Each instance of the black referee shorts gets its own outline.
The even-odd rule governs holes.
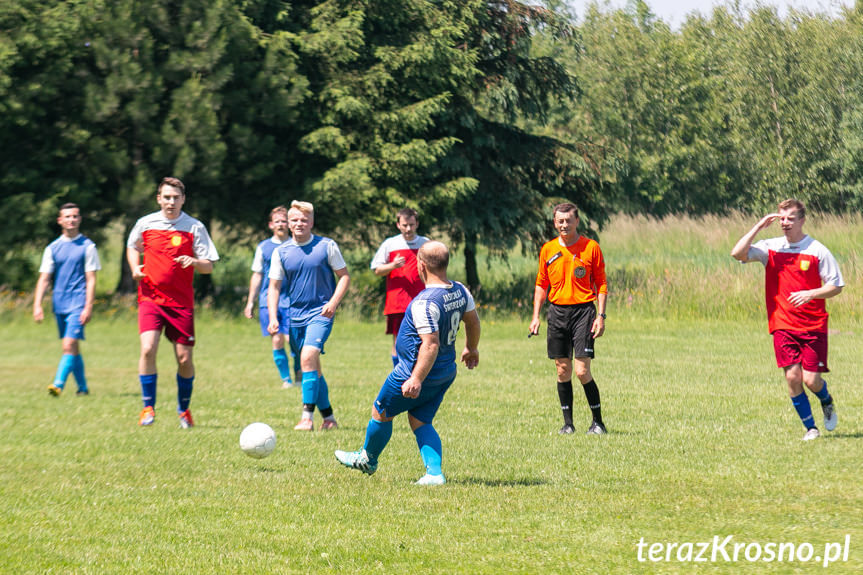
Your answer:
[[[593,302],[583,304],[569,305],[549,304],[547,312],[547,352],[550,359],[568,358],[568,359],[585,357],[594,358],[594,339],[591,328],[596,317],[596,309]]]

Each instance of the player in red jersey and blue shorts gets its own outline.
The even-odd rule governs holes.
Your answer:
[[[139,372],[144,407],[139,417],[139,425],[148,426],[154,422],[157,384],[157,352],[162,330],[173,344],[177,362],[178,410],[181,428],[191,428],[194,424],[189,407],[195,375],[192,352],[195,344],[193,279],[195,271],[206,274],[212,273],[213,262],[220,258],[205,227],[201,222],[181,210],[186,198],[184,184],[177,178],[165,177],[158,187],[157,202],[161,209],[138,220],[131,232],[127,242],[127,259],[134,278],[138,283],[139,328],[141,348]]]
[[[376,275],[386,278],[386,298],[383,312],[387,319],[386,333],[394,336],[391,354],[394,367],[398,361],[395,346],[400,325],[407,307],[411,300],[425,288],[418,273],[416,255],[419,249],[429,239],[423,236],[417,235],[418,223],[416,209],[404,208],[397,213],[397,224],[400,234],[386,239],[381,245],[374,256],[370,266]]]
[[[765,216],[737,242],[730,255],[742,263],[760,261],[765,267],[765,291],[769,330],[773,337],[774,349],[777,365],[784,370],[791,400],[806,430],[803,440],[811,440],[820,437],[803,385],[817,396],[822,406],[825,428],[829,431],[835,429],[838,420],[833,400],[821,375],[829,371],[827,363],[828,321],[825,300],[841,293],[844,282],[835,258],[823,244],[803,233],[802,228],[805,221],[805,208],[801,201],[790,199],[778,204],[778,212]],[[753,242],[756,235],[778,219],[785,236]]]

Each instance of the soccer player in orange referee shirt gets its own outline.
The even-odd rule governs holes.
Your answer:
[[[607,289],[604,259],[598,243],[579,234],[577,230],[579,222],[577,207],[571,203],[561,203],[554,208],[553,221],[559,236],[543,245],[539,257],[539,269],[536,281],[530,335],[539,334],[541,308],[547,298],[549,302],[547,314],[547,345],[548,357],[555,360],[558,392],[564,419],[560,434],[573,434],[572,411],[573,398],[572,381],[573,368],[584,390],[593,419],[587,433],[601,435],[607,433],[601,414],[600,393],[589,368],[594,357],[594,340],[604,334],[606,313]]]

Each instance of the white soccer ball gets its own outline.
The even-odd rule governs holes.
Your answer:
[[[255,422],[245,427],[240,436],[239,443],[240,447],[248,456],[259,459],[266,457],[273,451],[276,445],[276,435],[273,429],[269,425],[259,422]]]

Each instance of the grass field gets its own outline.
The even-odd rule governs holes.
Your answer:
[[[788,400],[763,321],[688,320],[620,314],[609,318],[607,335],[600,339],[594,373],[601,390],[609,436],[557,436],[560,420],[551,362],[545,358],[543,338],[526,339],[528,317],[521,321],[484,319],[480,367],[461,371],[435,422],[443,440],[447,486],[423,489],[410,483],[424,473],[411,432],[400,418],[377,473],[371,477],[339,467],[331,452],[361,447],[371,401],[389,370],[389,341],[381,324],[338,319],[323,361],[341,428],[331,433],[293,432],[300,410],[299,390],[280,390],[266,342],[253,323],[202,313],[198,319],[197,380],[192,406],[198,426],[185,432],[176,425],[173,359],[167,344],[160,350],[160,393],[155,426],[144,430],[136,425],[141,399],[136,377],[137,341],[134,316],[121,310],[112,317],[98,316],[88,328],[84,351],[93,393],[87,398],[68,393],[53,399],[46,392],[60,353],[53,323],[36,326],[23,314],[7,314],[0,328],[3,345],[0,364],[0,573],[805,573],[860,573],[863,567],[863,485],[860,480],[863,398],[858,376],[862,369],[863,326],[836,318],[832,323],[830,380],[841,420],[836,431],[815,442],[800,442],[804,431]],[[747,562],[741,549],[738,561],[639,562],[637,543],[711,543],[715,536],[738,543],[813,545],[811,561]],[[254,420],[270,423],[279,435],[275,453],[264,461],[247,458],[236,445],[241,428]],[[848,558],[822,567],[825,544],[844,543],[849,537]],[[590,414],[582,396],[576,396],[576,419],[585,430]]]

